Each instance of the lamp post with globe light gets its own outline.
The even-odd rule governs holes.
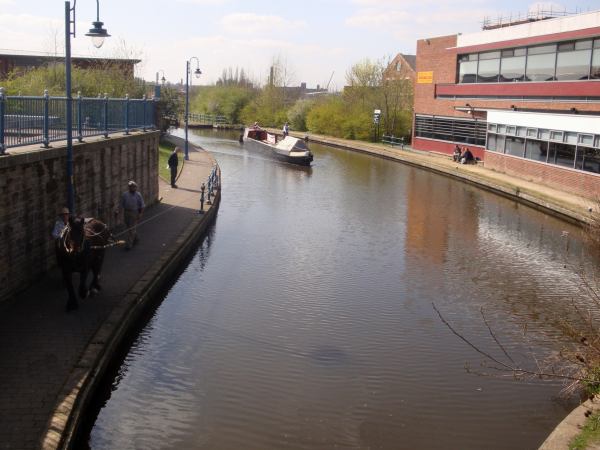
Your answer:
[[[75,17],[76,7],[76,0],[73,0],[73,6],[71,6],[70,1],[65,1],[65,62],[66,84],[66,129],[67,151],[67,205],[71,213],[74,213],[75,204],[74,199],[73,176],[73,147],[72,142],[73,138],[72,133],[73,120],[72,116],[73,106],[71,72],[71,36],[76,37]],[[97,6],[97,16],[96,21],[92,22],[93,26],[86,35],[92,38],[92,43],[96,48],[100,48],[103,44],[105,38],[110,36],[107,32],[99,18],[99,0],[96,0]]]
[[[199,67],[199,59],[195,56],[186,61],[186,95],[185,118],[185,136],[184,159],[189,161],[189,154],[188,133],[189,111],[189,90],[191,83],[191,61],[195,59],[197,64],[197,66],[194,73],[198,79],[202,73]]]

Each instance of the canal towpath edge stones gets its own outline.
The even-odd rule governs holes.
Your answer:
[[[90,340],[59,394],[55,409],[43,433],[40,445],[44,449],[71,448],[78,426],[100,380],[130,328],[135,325],[139,318],[153,298],[169,281],[213,221],[219,208],[220,198],[220,191],[216,190],[213,205],[205,205],[203,215],[198,214],[199,204],[198,190],[201,183],[205,181],[216,162],[212,156],[191,146],[190,159],[186,163],[178,183],[180,189],[173,189],[165,182],[160,182],[160,193],[163,205],[176,205],[188,209],[187,221],[183,231],[173,236],[157,258],[138,280],[132,280],[132,286],[103,322]],[[171,225],[172,217],[167,213],[154,218],[163,229]],[[127,255],[142,255],[140,248],[155,237],[147,235],[142,238],[142,243]],[[77,313],[85,314],[85,307]],[[177,138],[171,137],[178,144]]]

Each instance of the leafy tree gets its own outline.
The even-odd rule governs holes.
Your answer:
[[[248,103],[257,95],[257,91],[250,86],[239,84],[224,84],[222,83],[215,86],[205,86],[197,88],[191,101],[191,111],[218,115],[222,115],[226,117],[230,123],[238,124],[241,120],[241,112]]]
[[[303,99],[298,99],[294,104],[287,112],[287,118],[293,130],[302,131],[306,131],[307,129],[306,119],[308,114],[315,103],[313,100]]]
[[[72,95],[76,95],[79,91],[83,97],[94,97],[106,93],[111,97],[124,97],[127,93],[133,98],[140,98],[145,92],[145,85],[142,81],[123,74],[121,67],[114,64],[102,64],[91,68],[84,69],[77,67],[72,67]],[[46,88],[51,96],[64,96],[66,88],[65,83],[65,66],[61,62],[29,70],[23,74],[12,72],[3,83],[8,95],[32,95],[37,96],[42,95]]]

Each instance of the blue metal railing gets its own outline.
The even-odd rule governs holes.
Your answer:
[[[66,140],[66,97],[50,97],[46,91],[42,97],[28,96],[6,96],[0,87],[0,156],[8,148],[29,145],[40,144],[47,149],[52,141]],[[110,133],[123,132],[127,134],[133,129],[140,129],[144,131],[155,128],[154,120],[155,114],[155,102],[151,99],[108,98],[107,96],[95,98],[84,98],[79,95],[73,99],[73,137],[81,141],[86,137],[103,135],[107,137]]]

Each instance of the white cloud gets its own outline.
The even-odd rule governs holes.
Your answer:
[[[175,0],[179,3],[191,4],[205,6],[222,5],[228,3],[229,0]]]
[[[553,2],[545,2],[541,1],[539,2],[535,2],[529,5],[528,9],[528,13],[533,14],[539,14],[551,12],[565,12],[570,10],[567,7],[559,3]]]
[[[307,24],[303,21],[291,21],[275,15],[260,15],[252,13],[235,13],[223,17],[220,22],[226,31],[230,33],[238,33],[253,34],[277,31],[285,30],[287,31],[304,28]]]
[[[355,15],[346,19],[345,24],[352,27],[373,28],[378,28],[396,24],[404,21],[410,18],[410,13],[403,11],[391,11],[369,10],[365,10],[359,12]]]

